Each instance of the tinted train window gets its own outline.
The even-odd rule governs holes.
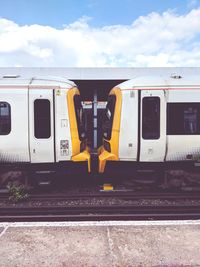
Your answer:
[[[198,103],[168,103],[167,106],[167,134],[170,135],[200,135],[200,104]]]
[[[49,138],[51,135],[51,122],[50,105],[50,101],[47,99],[38,99],[34,101],[34,134],[36,138],[41,139]]]
[[[82,106],[80,97],[79,95],[75,95],[74,98],[75,111],[77,123],[78,131],[79,135],[79,139],[82,140],[86,138],[86,119],[85,114],[83,110],[83,106]]]
[[[0,102],[0,135],[8,135],[10,133],[11,129],[11,109],[10,104],[9,104],[6,102]]]
[[[108,140],[112,139],[111,138],[112,129],[114,114],[116,100],[116,96],[114,95],[110,95],[108,98],[108,102],[106,108],[104,116],[103,125],[103,136]]]
[[[145,97],[143,98],[142,107],[142,135],[143,139],[159,139],[160,135],[160,98],[158,97]]]

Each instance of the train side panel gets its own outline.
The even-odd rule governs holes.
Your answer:
[[[14,88],[0,88],[0,118],[1,116],[0,123],[0,162],[3,163],[30,162],[29,150],[29,146],[28,131],[29,133],[28,124],[28,88],[23,87],[22,89]]]
[[[138,147],[138,91],[136,90],[128,90],[123,92],[122,97],[121,121],[120,124],[119,146],[119,160],[126,161],[136,161],[137,159]]]
[[[70,124],[68,111],[67,100],[67,96],[68,90],[66,89],[55,89],[55,128],[56,148],[56,162],[63,161],[71,160],[72,150],[71,136],[70,129]]]
[[[132,167],[141,168],[191,168],[195,166],[199,166],[200,158],[200,88],[198,76],[184,78],[178,75],[173,75],[167,78],[160,77],[145,77],[131,80],[121,84],[116,87],[121,93],[121,103],[115,105],[114,116],[120,124],[120,129],[116,128],[110,124],[112,126],[111,139],[107,135],[103,134],[103,145],[99,150],[99,172],[103,173],[105,169],[110,170],[111,165],[116,166]],[[138,92],[137,103],[138,109],[134,115],[134,108],[130,101],[128,94],[131,90]],[[119,139],[111,140],[116,131],[119,132]],[[117,149],[113,150],[119,143],[119,155]],[[109,97],[116,91],[111,90]],[[107,119],[105,119],[105,127],[107,124]],[[135,133],[138,126],[138,134]],[[120,160],[124,162],[118,163],[116,163]],[[117,161],[115,163],[110,161]]]

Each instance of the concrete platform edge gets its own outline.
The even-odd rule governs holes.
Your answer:
[[[21,222],[0,222],[0,227],[6,228],[9,227],[82,227],[86,226],[84,227],[90,226],[88,227],[95,226],[163,226],[184,225],[200,225],[200,220],[169,220],[165,221],[87,221],[79,222],[75,221],[69,222]]]

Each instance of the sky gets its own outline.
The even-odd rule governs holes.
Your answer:
[[[171,67],[200,66],[200,0],[96,0],[0,0],[0,67],[94,67]]]

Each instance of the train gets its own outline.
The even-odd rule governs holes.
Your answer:
[[[62,77],[21,77],[17,75],[5,75],[0,78],[0,169],[6,166],[10,168],[27,169],[31,167],[32,170],[44,173],[52,172],[62,167],[66,170],[70,170],[75,164],[75,167],[80,166],[90,172],[90,153],[87,144],[87,138],[85,126],[85,119],[79,91],[75,83]]]
[[[78,169],[82,174],[82,168],[88,173],[106,174],[110,170],[123,172],[129,170],[143,170],[188,169],[200,167],[200,83],[198,75],[182,75],[173,74],[169,76],[139,76],[116,85],[109,93],[105,110],[101,119],[102,124],[99,129],[102,134],[102,144],[98,150],[98,164],[94,164],[96,171],[91,167],[94,154],[94,148],[88,146],[87,122],[79,89],[75,83],[65,78],[50,76],[23,77],[16,75],[5,75],[0,78],[0,168],[17,169],[30,169],[43,175],[63,169],[72,173],[71,170]]]
[[[121,168],[124,172],[129,169],[138,170],[148,170],[185,169],[197,169],[200,165],[200,80],[198,75],[183,76],[175,74],[169,76],[161,76],[163,75],[137,77],[119,84],[110,91],[103,121],[103,128],[102,145],[99,149],[99,173],[105,173],[111,169],[118,172]]]

